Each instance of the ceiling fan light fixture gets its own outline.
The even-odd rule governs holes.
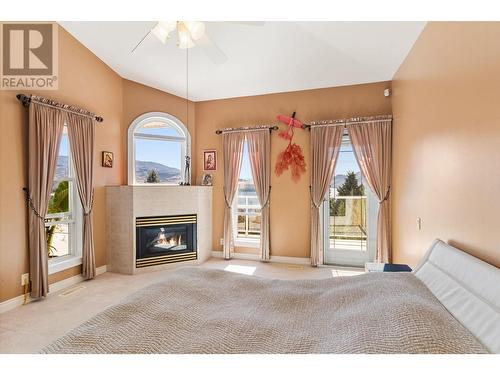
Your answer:
[[[194,47],[195,45],[193,41],[189,31],[184,22],[178,22],[177,26],[178,40],[177,46],[181,49],[188,49]]]
[[[201,38],[205,33],[205,25],[203,22],[197,21],[184,21],[183,23],[186,28],[189,32],[190,35],[193,40],[197,40]]]
[[[158,22],[155,26],[151,31],[164,45],[169,38],[171,32],[175,30],[176,24],[175,20],[174,22]]]

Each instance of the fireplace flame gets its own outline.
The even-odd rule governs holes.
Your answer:
[[[157,244],[163,245],[176,246],[183,244],[182,243],[182,235],[175,235],[167,237],[164,232],[162,232],[158,235]]]

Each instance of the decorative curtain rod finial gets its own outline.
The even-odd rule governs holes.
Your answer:
[[[31,99],[27,96],[23,94],[17,94],[16,97],[22,104],[24,106],[29,106],[30,100]]]

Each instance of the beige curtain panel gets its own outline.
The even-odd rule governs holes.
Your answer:
[[[66,122],[68,130],[68,136],[73,159],[76,177],[76,183],[83,210],[83,233],[82,256],[82,274],[85,279],[93,279],[96,273],[93,233],[93,220],[91,215],[93,204],[93,178],[94,156],[95,130],[94,121],[93,117],[67,113],[66,116]]]
[[[347,126],[354,152],[361,170],[370,188],[377,196],[379,200],[379,206],[377,228],[377,261],[382,262],[392,262],[390,215],[390,196],[391,164],[392,124],[392,119],[369,123],[351,124]]]
[[[29,108],[29,158],[28,173],[29,179],[28,183],[29,217],[29,253],[31,296],[35,298],[45,297],[48,292],[48,267],[47,244],[44,220],[47,213],[53,182],[60,140],[64,124],[63,113],[59,110],[36,103],[32,103]]]
[[[224,220],[223,245],[223,255],[224,259],[230,259],[232,253],[234,249],[234,234],[232,216],[232,207],[238,186],[238,182],[242,159],[245,136],[244,132],[229,132],[222,134],[223,161],[224,163],[224,186],[223,188],[225,201]]]
[[[270,257],[270,184],[271,179],[270,148],[270,133],[268,129],[265,130],[248,132],[246,136],[253,179],[261,210],[260,245],[260,257],[262,261],[269,261]]]
[[[320,266],[323,262],[323,241],[320,214],[320,207],[328,192],[340,149],[344,130],[344,126],[316,126],[311,128],[311,184],[310,188],[311,200],[311,266]]]

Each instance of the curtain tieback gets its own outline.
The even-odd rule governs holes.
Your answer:
[[[42,220],[45,220],[45,218],[39,214],[35,207],[32,199],[30,196],[29,191],[27,188],[23,188],[26,194],[26,198],[28,207],[34,212],[35,216],[36,216]]]
[[[228,202],[226,192],[225,186],[223,189],[224,196],[224,200],[227,208],[231,208],[231,206]]]
[[[270,199],[271,186],[269,186],[268,191],[267,200],[266,198],[265,204],[262,205],[261,208],[262,209],[266,207],[267,206],[268,206]]]
[[[83,215],[85,216],[89,216],[92,212],[94,204],[94,189],[92,189],[92,193],[90,207],[89,211],[87,213],[84,209]]]
[[[317,205],[314,200],[312,194],[312,187],[311,185],[309,186],[310,198],[311,202],[314,208],[319,209],[320,207],[320,205]]]
[[[383,203],[385,201],[389,198],[390,190],[391,190],[391,186],[389,186],[383,199],[379,201],[379,204]]]

